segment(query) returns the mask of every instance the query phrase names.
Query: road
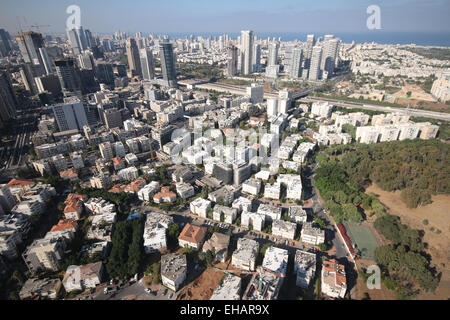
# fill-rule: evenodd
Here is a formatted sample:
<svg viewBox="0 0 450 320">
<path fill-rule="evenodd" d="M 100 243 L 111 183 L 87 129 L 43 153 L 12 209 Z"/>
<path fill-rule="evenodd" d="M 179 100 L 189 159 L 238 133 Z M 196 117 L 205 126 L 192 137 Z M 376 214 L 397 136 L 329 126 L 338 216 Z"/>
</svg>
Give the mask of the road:
<svg viewBox="0 0 450 320">
<path fill-rule="evenodd" d="M 321 219 L 326 222 L 325 231 L 325 237 L 326 241 L 331 240 L 335 251 L 334 256 L 338 259 L 346 258 L 348 253 L 332 222 L 329 217 L 326 213 L 319 200 L 319 196 L 317 190 L 314 185 L 314 181 L 315 171 L 318 167 L 318 163 L 316 162 L 304 168 L 304 174 L 305 184 L 312 186 L 309 189 L 305 190 L 306 194 L 306 198 L 312 200 L 312 207 L 311 207 L 313 216 Z"/>
<path fill-rule="evenodd" d="M 344 101 L 324 98 L 310 97 L 302 99 L 306 102 L 327 101 L 333 104 L 348 108 L 359 108 L 367 110 L 377 111 L 384 112 L 397 112 L 405 114 L 410 116 L 417 117 L 423 117 L 430 118 L 447 121 L 450 121 L 450 114 L 431 111 L 414 109 L 383 106 L 365 104 L 361 103 Z"/>
<path fill-rule="evenodd" d="M 39 117 L 41 110 L 39 106 L 27 102 L 22 108 L 17 110 L 17 115 L 12 127 L 10 135 L 7 137 L 7 141 L 0 151 L 0 162 L 2 166 L 0 172 L 10 169 L 16 169 L 26 163 L 31 135 L 37 130 L 37 118 Z"/>
</svg>

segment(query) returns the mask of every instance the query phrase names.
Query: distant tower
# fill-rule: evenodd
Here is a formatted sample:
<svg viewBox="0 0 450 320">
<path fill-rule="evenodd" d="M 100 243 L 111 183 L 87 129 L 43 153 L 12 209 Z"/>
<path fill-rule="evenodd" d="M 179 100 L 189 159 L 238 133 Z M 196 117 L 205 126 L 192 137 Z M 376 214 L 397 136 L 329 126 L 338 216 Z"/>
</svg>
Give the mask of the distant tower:
<svg viewBox="0 0 450 320">
<path fill-rule="evenodd" d="M 82 50 L 81 46 L 79 42 L 77 33 L 75 29 L 67 29 L 66 31 L 69 43 L 70 43 L 72 50 L 73 54 L 77 57 L 80 53 L 81 55 Z"/>
<path fill-rule="evenodd" d="M 128 60 L 129 68 L 132 76 L 138 75 L 142 75 L 142 72 L 140 60 L 138 48 L 136 42 L 134 38 L 128 38 L 126 44 L 126 49 Z"/>
<path fill-rule="evenodd" d="M 39 48 L 44 48 L 44 42 L 41 34 L 30 31 L 31 32 L 26 32 L 22 33 L 22 35 L 17 37 L 16 39 L 18 42 L 21 53 L 23 58 L 26 63 L 31 63 L 34 65 L 43 65 L 39 51 Z"/>
<path fill-rule="evenodd" d="M 292 48 L 292 54 L 290 64 L 289 74 L 290 78 L 297 78 L 301 76 L 302 74 L 302 69 L 301 65 L 302 61 L 302 56 L 303 52 L 301 48 Z"/>
<path fill-rule="evenodd" d="M 55 65 L 57 74 L 60 81 L 61 87 L 65 92 L 72 92 L 77 93 L 81 92 L 81 79 L 79 71 L 76 67 L 74 59 L 70 58 L 61 59 L 55 60 Z"/>
<path fill-rule="evenodd" d="M 171 87 L 177 85 L 176 79 L 175 56 L 174 57 L 173 47 L 171 43 L 165 38 L 159 45 L 159 50 L 161 62 L 161 67 L 163 78 L 166 83 L 166 85 Z"/>
<path fill-rule="evenodd" d="M 13 88 L 11 80 L 7 71 L 0 70 L 0 128 L 3 122 L 15 117 L 16 113 L 16 109 L 18 105 L 18 101 Z"/>
<path fill-rule="evenodd" d="M 304 60 L 305 58 L 304 67 L 305 71 L 307 71 L 303 73 L 307 76 L 308 70 L 309 72 L 311 60 L 313 47 L 315 46 L 315 38 L 314 34 L 309 34 L 311 35 L 307 35 L 307 39 L 304 52 Z"/>
<path fill-rule="evenodd" d="M 323 50 L 321 62 L 321 69 L 326 71 L 330 76 L 334 71 L 335 65 L 338 55 L 339 39 L 335 39 L 333 35 L 325 35 L 324 41 L 322 45 Z"/>
<path fill-rule="evenodd" d="M 260 44 L 255 44 L 253 48 L 253 59 L 252 57 L 253 65 L 253 72 L 261 72 L 260 60 L 261 58 L 261 48 Z"/>
<path fill-rule="evenodd" d="M 241 50 L 242 50 L 244 54 L 243 69 L 243 74 L 251 74 L 253 70 L 252 69 L 252 63 L 253 53 L 252 55 L 253 47 L 253 32 L 249 30 L 243 30 L 245 31 L 241 31 Z"/>
<path fill-rule="evenodd" d="M 238 50 L 236 46 L 232 45 L 232 46 L 228 48 L 227 65 L 227 75 L 231 77 L 237 75 L 238 54 Z"/>
<path fill-rule="evenodd" d="M 278 56 L 279 44 L 277 43 L 273 43 L 269 45 L 268 62 L 267 66 L 273 66 L 278 64 Z"/>
<path fill-rule="evenodd" d="M 308 79 L 311 80 L 319 80 L 320 78 L 320 67 L 322 55 L 322 48 L 318 46 L 314 46 L 312 52 L 311 61 L 310 66 Z"/>
<path fill-rule="evenodd" d="M 140 48 L 139 54 L 140 52 L 140 59 L 142 71 L 143 79 L 146 80 L 150 80 L 155 78 L 154 66 L 153 55 L 152 50 L 145 48 L 141 49 Z"/>
</svg>

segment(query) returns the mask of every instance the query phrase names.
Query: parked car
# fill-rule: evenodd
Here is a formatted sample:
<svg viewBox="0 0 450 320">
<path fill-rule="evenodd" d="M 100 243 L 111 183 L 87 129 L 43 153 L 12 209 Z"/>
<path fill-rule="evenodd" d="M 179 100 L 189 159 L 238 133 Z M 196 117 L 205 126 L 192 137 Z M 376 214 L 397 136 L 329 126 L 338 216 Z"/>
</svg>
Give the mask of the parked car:
<svg viewBox="0 0 450 320">
<path fill-rule="evenodd" d="M 170 293 L 169 298 L 170 300 L 173 296 L 173 293 Z"/>
<path fill-rule="evenodd" d="M 146 288 L 145 291 L 146 293 L 150 294 L 152 291 L 148 288 Z"/>
</svg>

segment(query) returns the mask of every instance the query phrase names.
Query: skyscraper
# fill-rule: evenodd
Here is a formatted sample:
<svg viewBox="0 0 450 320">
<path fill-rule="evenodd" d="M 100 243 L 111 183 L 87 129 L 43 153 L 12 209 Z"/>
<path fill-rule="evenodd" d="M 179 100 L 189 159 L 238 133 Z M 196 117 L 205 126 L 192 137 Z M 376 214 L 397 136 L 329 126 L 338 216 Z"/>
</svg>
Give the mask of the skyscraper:
<svg viewBox="0 0 450 320">
<path fill-rule="evenodd" d="M 47 75 L 48 75 L 54 72 L 53 62 L 52 61 L 49 56 L 46 48 L 44 46 L 43 48 L 39 48 L 39 52 Z"/>
<path fill-rule="evenodd" d="M 324 41 L 322 45 L 323 50 L 321 62 L 321 69 L 324 70 L 330 75 L 334 72 L 335 64 L 338 54 L 339 39 L 335 39 L 333 35 L 326 35 Z"/>
<path fill-rule="evenodd" d="M 305 69 L 303 73 L 305 79 L 308 75 L 308 71 L 309 72 L 312 54 L 312 51 L 315 44 L 315 38 L 314 34 L 309 34 L 311 35 L 307 35 L 307 40 L 305 45 L 304 56 L 305 61 L 304 62 L 304 69 Z"/>
<path fill-rule="evenodd" d="M 70 43 L 72 50 L 73 54 L 76 56 L 78 56 L 82 51 L 81 46 L 79 42 L 77 33 L 75 29 L 67 29 L 66 31 L 69 43 Z"/>
<path fill-rule="evenodd" d="M 84 32 L 83 27 L 80 26 L 80 28 L 75 29 L 76 34 L 79 42 L 81 51 L 87 50 L 88 48 L 88 43 L 86 37 L 85 30 Z"/>
<path fill-rule="evenodd" d="M 228 48 L 227 63 L 227 75 L 231 77 L 237 75 L 238 54 L 238 50 L 236 46 L 232 45 L 232 46 Z"/>
<path fill-rule="evenodd" d="M 4 29 L 0 29 L 0 57 L 5 56 L 7 56 L 11 50 L 11 47 L 9 41 L 9 37 L 7 33 Z"/>
<path fill-rule="evenodd" d="M 21 35 L 16 37 L 16 39 L 19 44 L 19 48 L 22 55 L 24 61 L 28 63 L 32 63 L 34 65 L 41 65 L 44 71 L 44 68 L 41 56 L 39 52 L 39 48 L 44 48 L 44 40 L 41 34 L 31 31 L 29 32 L 25 32 Z"/>
<path fill-rule="evenodd" d="M 320 67 L 322 55 L 322 48 L 319 46 L 314 46 L 312 52 L 312 53 L 309 72 L 308 79 L 311 80 L 319 80 L 320 78 Z"/>
<path fill-rule="evenodd" d="M 251 74 L 253 70 L 252 69 L 252 63 L 253 53 L 252 55 L 253 47 L 253 32 L 249 30 L 244 30 L 242 31 L 241 32 L 241 49 L 244 54 L 243 68 L 243 74 Z"/>
<path fill-rule="evenodd" d="M 88 48 L 90 48 L 96 45 L 95 40 L 92 35 L 92 34 L 89 29 L 86 29 L 85 32 L 87 44 Z"/>
<path fill-rule="evenodd" d="M 16 111 L 18 104 L 17 98 L 14 91 L 9 75 L 6 71 L 0 69 L 0 126 L 3 126 L 2 123 L 15 117 Z"/>
<path fill-rule="evenodd" d="M 92 52 L 88 51 L 86 51 L 76 57 L 78 58 L 79 65 L 81 69 L 94 70 L 95 66 L 94 60 Z"/>
<path fill-rule="evenodd" d="M 85 109 L 83 103 L 77 98 L 72 97 L 64 99 L 64 103 L 58 104 L 52 106 L 52 110 L 60 131 L 75 130 L 83 130 L 83 126 L 88 125 L 88 122 Z"/>
<path fill-rule="evenodd" d="M 153 55 L 152 50 L 145 48 L 141 49 L 140 48 L 139 54 L 140 52 L 140 59 L 142 71 L 143 79 L 146 80 L 151 80 L 155 78 L 154 65 Z"/>
<path fill-rule="evenodd" d="M 261 55 L 261 48 L 260 44 L 255 44 L 253 48 L 253 59 L 252 57 L 253 65 L 253 72 L 257 72 L 257 73 L 261 72 L 261 67 L 260 63 Z"/>
<path fill-rule="evenodd" d="M 161 67 L 163 78 L 166 83 L 166 85 L 171 87 L 177 85 L 176 78 L 175 60 L 174 56 L 172 44 L 165 38 L 159 45 L 159 50 L 161 62 Z"/>
<path fill-rule="evenodd" d="M 126 49 L 128 61 L 129 69 L 131 73 L 131 76 L 142 75 L 141 63 L 140 62 L 139 51 L 136 42 L 134 38 L 128 38 L 126 44 Z"/>
<path fill-rule="evenodd" d="M 238 52 L 238 51 L 237 47 L 236 47 L 232 45 L 232 46 L 228 48 L 227 65 L 227 75 L 230 77 L 234 77 L 237 73 Z"/>
<path fill-rule="evenodd" d="M 278 63 L 278 56 L 279 44 L 277 43 L 271 43 L 273 44 L 269 44 L 268 60 L 267 65 L 270 66 L 277 65 Z"/>
<path fill-rule="evenodd" d="M 79 71 L 75 64 L 74 59 L 70 58 L 61 59 L 55 60 L 55 65 L 57 74 L 61 84 L 63 91 L 68 92 L 81 92 L 81 79 Z"/>
<path fill-rule="evenodd" d="M 296 47 L 292 49 L 291 59 L 290 60 L 289 77 L 292 78 L 297 78 L 301 76 L 302 74 L 302 69 L 301 65 L 302 61 L 302 56 L 303 52 L 301 48 Z"/>
</svg>

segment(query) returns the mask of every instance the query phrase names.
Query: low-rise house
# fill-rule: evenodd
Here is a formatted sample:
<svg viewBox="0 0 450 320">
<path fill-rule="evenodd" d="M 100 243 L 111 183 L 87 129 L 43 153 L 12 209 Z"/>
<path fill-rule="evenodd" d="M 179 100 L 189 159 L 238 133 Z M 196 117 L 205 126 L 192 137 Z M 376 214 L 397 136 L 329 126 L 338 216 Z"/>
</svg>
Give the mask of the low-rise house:
<svg viewBox="0 0 450 320">
<path fill-rule="evenodd" d="M 242 192 L 245 192 L 253 195 L 257 195 L 260 193 L 262 184 L 261 180 L 252 178 L 251 178 L 247 180 L 242 184 Z"/>
<path fill-rule="evenodd" d="M 300 206 L 290 206 L 289 209 L 288 214 L 291 219 L 292 222 L 299 223 L 303 223 L 307 222 L 307 214 L 305 210 Z"/>
<path fill-rule="evenodd" d="M 81 252 L 86 254 L 91 257 L 96 253 L 100 253 L 102 259 L 106 259 L 109 253 L 110 244 L 112 244 L 108 241 L 99 241 L 94 243 L 82 246 L 81 251 Z"/>
<path fill-rule="evenodd" d="M 269 221 L 277 220 L 281 219 L 282 212 L 282 208 L 281 207 L 277 207 L 269 204 L 260 204 L 260 205 L 257 210 L 258 213 L 264 215 L 266 220 Z"/>
<path fill-rule="evenodd" d="M 112 158 L 112 161 L 114 169 L 115 170 L 117 171 L 125 168 L 125 164 L 123 160 L 118 156 L 114 158 Z"/>
<path fill-rule="evenodd" d="M 74 182 L 78 180 L 79 180 L 77 170 L 73 168 L 70 168 L 66 170 L 60 172 L 60 177 L 65 180 L 70 180 L 68 181 Z"/>
<path fill-rule="evenodd" d="M 161 257 L 161 276 L 163 285 L 169 288 L 174 291 L 178 291 L 181 286 L 185 280 L 187 275 L 187 260 L 185 255 L 167 254 Z"/>
<path fill-rule="evenodd" d="M 111 240 L 112 233 L 114 229 L 114 225 L 93 225 L 88 231 L 86 235 L 86 238 L 91 240 L 106 241 L 110 242 Z"/>
<path fill-rule="evenodd" d="M 84 207 L 84 202 L 87 201 L 88 197 L 87 195 L 83 195 L 77 194 L 71 193 L 73 194 L 69 194 L 65 202 L 63 203 L 66 205 L 63 212 L 66 219 L 73 219 L 77 220 L 81 217 Z"/>
<path fill-rule="evenodd" d="M 236 208 L 237 209 L 239 213 L 245 211 L 251 211 L 252 209 L 252 204 L 253 204 L 252 200 L 241 196 L 233 201 L 232 206 L 232 208 Z"/>
<path fill-rule="evenodd" d="M 138 197 L 141 201 L 145 201 L 149 202 L 153 197 L 160 189 L 160 185 L 158 181 L 153 181 L 151 182 L 138 191 Z"/>
<path fill-rule="evenodd" d="M 49 232 L 48 231 L 44 238 L 64 238 L 68 244 L 70 242 L 74 239 L 75 235 L 75 231 L 76 232 L 78 228 L 78 224 L 76 220 L 72 219 L 62 219 L 64 220 L 59 220 L 57 224 L 53 226 Z"/>
<path fill-rule="evenodd" d="M 20 300 L 35 299 L 56 299 L 61 289 L 61 280 L 57 279 L 51 279 L 47 278 L 43 279 L 33 278 L 27 280 L 22 287 L 19 293 Z"/>
<path fill-rule="evenodd" d="M 262 268 L 266 271 L 270 272 L 279 277 L 285 278 L 286 274 L 287 267 L 288 261 L 288 251 L 284 249 L 278 248 L 273 246 L 267 247 L 262 264 Z"/>
<path fill-rule="evenodd" d="M 264 198 L 271 199 L 279 200 L 280 198 L 281 188 L 281 184 L 278 182 L 276 182 L 272 185 L 268 183 L 267 182 L 264 188 Z"/>
<path fill-rule="evenodd" d="M 230 239 L 230 237 L 231 236 L 216 232 L 211 236 L 211 238 L 204 243 L 202 250 L 203 252 L 207 252 L 209 250 L 214 251 L 216 256 L 216 260 L 220 262 L 224 262 L 227 260 L 228 256 L 228 250 Z"/>
<path fill-rule="evenodd" d="M 124 187 L 124 192 L 130 193 L 134 193 L 137 194 L 146 184 L 146 180 L 142 178 L 140 178 L 133 181 Z"/>
<path fill-rule="evenodd" d="M 236 219 L 238 211 L 237 209 L 229 207 L 220 205 L 216 204 L 213 210 L 213 220 L 221 222 L 226 222 L 231 224 Z"/>
<path fill-rule="evenodd" d="M 170 216 L 162 213 L 156 212 L 148 212 L 146 215 L 146 219 L 143 238 L 144 238 L 144 249 L 147 254 L 155 252 L 160 251 L 167 248 L 167 240 L 166 231 L 169 226 L 173 223 L 173 218 Z"/>
<path fill-rule="evenodd" d="M 88 288 L 94 288 L 101 283 L 103 274 L 104 267 L 102 261 L 98 262 L 80 266 L 71 265 L 67 269 L 62 282 L 66 292 L 70 292 L 76 290 L 84 290 Z"/>
<path fill-rule="evenodd" d="M 240 300 L 241 278 L 237 276 L 231 274 L 224 277 L 218 287 L 214 291 L 210 299 L 211 300 Z"/>
<path fill-rule="evenodd" d="M 196 199 L 190 203 L 190 211 L 195 214 L 199 215 L 201 217 L 206 218 L 208 212 L 211 208 L 211 201 L 202 198 L 198 198 Z"/>
<path fill-rule="evenodd" d="M 312 222 L 307 222 L 303 224 L 301 232 L 301 241 L 312 245 L 318 245 L 325 242 L 325 231 L 318 228 L 314 227 Z"/>
<path fill-rule="evenodd" d="M 321 289 L 322 293 L 328 296 L 335 298 L 344 298 L 347 289 L 345 268 L 344 265 L 339 264 L 334 258 L 330 260 L 326 260 L 322 262 L 321 281 Z"/>
<path fill-rule="evenodd" d="M 294 262 L 294 271 L 296 274 L 296 285 L 300 287 L 305 289 L 309 287 L 313 280 L 315 276 L 316 268 L 316 254 L 300 250 L 296 250 Z"/>
<path fill-rule="evenodd" d="M 265 270 L 260 266 L 257 271 L 253 275 L 247 288 L 243 295 L 242 300 L 276 300 L 278 296 L 282 283 L 283 278 L 279 277 L 272 273 Z"/>
<path fill-rule="evenodd" d="M 217 203 L 222 202 L 219 200 L 222 200 L 224 205 L 231 205 L 236 196 L 237 192 L 237 191 L 234 187 L 229 185 L 226 185 L 221 188 L 217 190 L 212 192 L 208 194 L 208 199 Z"/>
<path fill-rule="evenodd" d="M 66 246 L 65 242 L 63 238 L 54 239 L 54 238 L 49 239 L 40 239 L 34 240 L 32 244 L 26 249 L 22 256 L 30 272 L 34 274 L 39 271 L 59 271 L 61 262 L 64 257 L 64 253 Z"/>
<path fill-rule="evenodd" d="M 295 236 L 297 224 L 295 223 L 290 222 L 282 220 L 274 220 L 272 226 L 272 233 L 273 235 L 292 240 L 296 237 Z"/>
<path fill-rule="evenodd" d="M 259 244 L 255 240 L 244 238 L 239 238 L 237 244 L 237 248 L 234 252 L 232 256 L 232 265 L 238 268 L 249 271 L 254 271 L 256 266 L 256 259 L 259 252 Z"/>
<path fill-rule="evenodd" d="M 193 186 L 190 184 L 181 182 L 177 182 L 179 183 L 176 183 L 176 189 L 177 193 L 182 199 L 186 199 L 191 197 L 195 195 L 195 191 Z"/>
<path fill-rule="evenodd" d="M 170 191 L 170 187 L 166 186 L 161 188 L 160 192 L 156 193 L 153 197 L 153 201 L 156 203 L 168 203 L 175 202 L 176 200 L 176 193 Z"/>
<path fill-rule="evenodd" d="M 257 212 L 243 211 L 241 214 L 241 226 L 246 228 L 250 228 L 250 225 L 254 230 L 258 231 L 262 231 L 264 227 L 266 216 L 263 214 Z"/>
<path fill-rule="evenodd" d="M 205 236 L 206 236 L 207 228 L 203 226 L 199 226 L 187 223 L 181 232 L 178 238 L 180 247 L 184 247 L 187 246 L 192 248 L 196 250 L 200 250 L 200 249 L 203 244 Z"/>
</svg>

